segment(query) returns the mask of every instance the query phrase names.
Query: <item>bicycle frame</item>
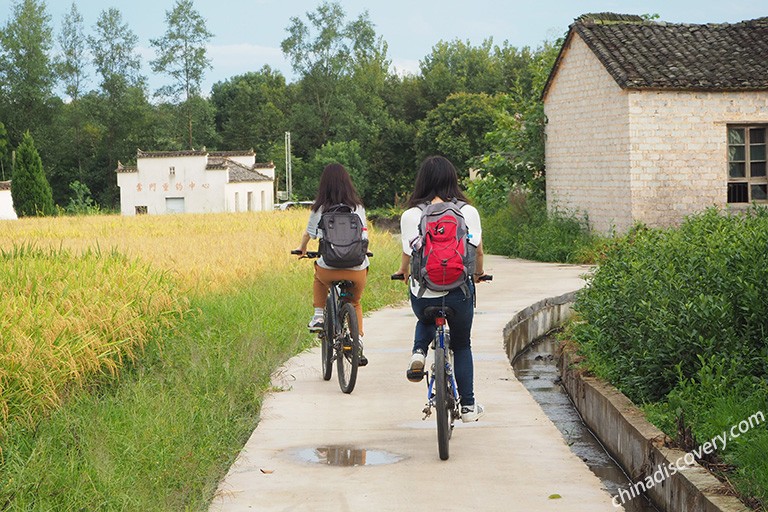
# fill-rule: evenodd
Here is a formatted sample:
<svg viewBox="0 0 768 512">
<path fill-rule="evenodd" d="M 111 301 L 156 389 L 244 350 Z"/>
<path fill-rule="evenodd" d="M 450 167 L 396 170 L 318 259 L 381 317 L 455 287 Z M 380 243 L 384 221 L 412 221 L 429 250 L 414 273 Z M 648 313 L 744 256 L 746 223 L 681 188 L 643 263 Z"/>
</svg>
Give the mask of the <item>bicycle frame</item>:
<svg viewBox="0 0 768 512">
<path fill-rule="evenodd" d="M 460 398 L 454 376 L 452 362 L 452 357 L 448 346 L 446 346 L 446 320 L 445 316 L 439 316 L 435 318 L 436 330 L 436 334 L 431 347 L 433 351 L 442 350 L 445 354 L 445 370 L 447 380 L 451 387 L 452 394 L 454 401 L 454 413 L 458 411 Z M 428 377 L 427 386 L 427 397 L 428 401 L 427 406 L 424 410 L 425 415 L 424 420 L 431 415 L 431 409 L 436 406 L 435 382 L 436 378 L 434 368 Z M 456 416 L 453 413 L 453 420 Z"/>
</svg>

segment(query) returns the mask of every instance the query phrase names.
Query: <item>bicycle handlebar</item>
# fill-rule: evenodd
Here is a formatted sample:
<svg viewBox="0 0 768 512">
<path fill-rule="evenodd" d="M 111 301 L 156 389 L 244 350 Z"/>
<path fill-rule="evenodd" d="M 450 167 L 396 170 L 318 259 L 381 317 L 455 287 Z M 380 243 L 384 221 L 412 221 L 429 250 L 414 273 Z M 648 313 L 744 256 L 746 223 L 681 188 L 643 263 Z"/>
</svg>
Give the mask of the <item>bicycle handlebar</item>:
<svg viewBox="0 0 768 512">
<path fill-rule="evenodd" d="M 481 281 L 492 281 L 493 279 L 493 275 L 487 274 L 483 274 L 485 275 L 480 276 L 478 280 Z M 404 274 L 392 274 L 390 277 L 391 280 L 404 280 L 405 278 Z"/>
<path fill-rule="evenodd" d="M 320 252 L 316 251 L 307 251 L 303 254 L 305 258 L 319 258 L 320 256 Z M 301 251 L 297 250 L 291 250 L 290 254 L 293 255 L 302 255 Z M 366 252 L 366 256 L 370 257 L 374 256 L 372 252 Z"/>
</svg>

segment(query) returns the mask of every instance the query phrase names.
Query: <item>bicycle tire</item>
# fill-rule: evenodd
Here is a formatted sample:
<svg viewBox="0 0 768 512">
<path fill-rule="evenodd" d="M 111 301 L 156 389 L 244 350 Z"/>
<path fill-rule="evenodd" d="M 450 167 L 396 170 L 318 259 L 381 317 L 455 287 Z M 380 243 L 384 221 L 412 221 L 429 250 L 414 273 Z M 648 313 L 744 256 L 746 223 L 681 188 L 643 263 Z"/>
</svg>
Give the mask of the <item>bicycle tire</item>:
<svg viewBox="0 0 768 512">
<path fill-rule="evenodd" d="M 439 458 L 446 461 L 449 457 L 449 442 L 451 435 L 451 428 L 449 414 L 451 414 L 451 409 L 449 401 L 448 386 L 446 372 L 446 367 L 445 350 L 437 348 L 435 352 L 435 401 L 437 428 Z"/>
<path fill-rule="evenodd" d="M 326 381 L 330 380 L 332 375 L 334 348 L 334 333 L 333 304 L 331 293 L 329 294 L 326 303 L 326 307 L 324 313 L 324 323 L 323 332 L 321 338 L 322 378 Z"/>
<path fill-rule="evenodd" d="M 341 353 L 337 355 L 337 369 L 339 384 L 342 391 L 347 394 L 352 392 L 356 383 L 359 361 L 359 332 L 357 316 L 353 306 L 348 303 L 344 303 L 339 314 L 340 328 L 338 335 L 341 341 L 340 347 Z"/>
</svg>

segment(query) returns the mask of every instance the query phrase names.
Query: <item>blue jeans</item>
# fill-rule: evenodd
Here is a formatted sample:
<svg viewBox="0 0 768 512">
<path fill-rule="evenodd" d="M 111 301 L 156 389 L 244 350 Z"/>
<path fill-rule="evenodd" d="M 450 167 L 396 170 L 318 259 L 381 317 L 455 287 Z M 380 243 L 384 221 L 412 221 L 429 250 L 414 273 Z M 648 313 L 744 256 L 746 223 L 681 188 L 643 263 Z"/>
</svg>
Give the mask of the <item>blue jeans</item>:
<svg viewBox="0 0 768 512">
<path fill-rule="evenodd" d="M 471 405 L 475 404 L 473 385 L 473 359 L 471 349 L 470 336 L 474 313 L 474 283 L 469 282 L 469 293 L 466 297 L 462 289 L 451 290 L 445 297 L 429 298 L 419 298 L 410 293 L 412 308 L 417 318 L 413 350 L 422 350 L 426 355 L 431 341 L 435 338 L 436 328 L 433 321 L 427 320 L 423 313 L 424 309 L 428 306 L 440 306 L 444 304 L 454 310 L 454 317 L 449 321 L 450 333 L 450 347 L 454 356 L 454 372 L 458 389 L 461 399 L 461 405 Z"/>
</svg>

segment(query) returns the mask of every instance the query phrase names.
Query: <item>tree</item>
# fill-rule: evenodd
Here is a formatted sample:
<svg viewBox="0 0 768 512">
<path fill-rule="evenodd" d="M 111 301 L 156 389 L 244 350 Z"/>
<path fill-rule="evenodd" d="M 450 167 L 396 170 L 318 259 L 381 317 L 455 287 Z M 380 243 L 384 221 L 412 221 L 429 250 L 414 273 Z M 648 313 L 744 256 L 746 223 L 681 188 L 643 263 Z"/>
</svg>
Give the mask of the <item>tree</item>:
<svg viewBox="0 0 768 512">
<path fill-rule="evenodd" d="M 64 86 L 65 93 L 70 97 L 73 102 L 77 102 L 84 90 L 87 73 L 86 69 L 87 63 L 87 41 L 84 31 L 84 23 L 83 18 L 78 9 L 76 3 L 73 2 L 68 13 L 64 15 L 61 32 L 58 38 L 61 53 L 56 62 L 57 73 Z"/>
<path fill-rule="evenodd" d="M 367 11 L 351 22 L 345 22 L 346 15 L 340 4 L 324 2 L 314 11 L 306 13 L 308 24 L 296 17 L 291 18 L 291 24 L 288 28 L 289 36 L 281 42 L 281 48 L 290 61 L 293 69 L 301 78 L 298 88 L 298 107 L 294 111 L 292 126 L 302 134 L 297 138 L 303 146 L 303 152 L 307 153 L 334 138 L 340 125 L 338 121 L 354 110 L 355 103 L 349 98 L 342 79 L 352 75 L 356 64 L 377 53 L 386 54 L 386 48 L 376 38 Z"/>
<path fill-rule="evenodd" d="M 419 123 L 419 129 L 417 137 L 418 156 L 419 160 L 431 154 L 441 154 L 453 162 L 465 177 L 468 173 L 468 165 L 471 159 L 484 153 L 489 148 L 485 140 L 485 134 L 493 129 L 496 112 L 496 99 L 486 94 L 457 93 L 448 97 L 445 102 L 429 112 L 424 121 Z"/>
<path fill-rule="evenodd" d="M 359 143 L 355 140 L 348 142 L 329 142 L 316 151 L 313 158 L 300 174 L 294 173 L 294 186 L 297 197 L 315 198 L 320 176 L 327 165 L 333 163 L 341 163 L 349 173 L 355 187 L 362 199 L 366 203 L 366 190 L 368 179 L 368 171 L 365 160 L 361 157 L 361 148 Z"/>
<path fill-rule="evenodd" d="M 71 99 L 70 107 L 67 111 L 71 123 L 69 128 L 73 133 L 74 144 L 72 149 L 75 157 L 77 168 L 77 176 L 80 181 L 84 181 L 82 138 L 82 118 L 79 99 L 84 91 L 87 74 L 86 68 L 87 64 L 87 40 L 84 33 L 84 24 L 82 16 L 73 2 L 68 13 L 63 17 L 62 28 L 58 41 L 62 53 L 56 61 L 58 75 L 63 83 L 65 92 Z"/>
<path fill-rule="evenodd" d="M 11 191 L 14 207 L 18 216 L 36 216 L 53 215 L 54 207 L 51 189 L 43 171 L 42 161 L 35 147 L 33 139 L 28 130 L 23 136 L 22 141 L 17 149 L 16 158 L 12 176 Z"/>
<path fill-rule="evenodd" d="M 192 0 L 177 0 L 172 11 L 166 11 L 167 32 L 161 39 L 153 39 L 149 42 L 155 49 L 158 58 L 150 62 L 154 72 L 166 73 L 172 78 L 172 83 L 159 89 L 157 95 L 168 96 L 176 100 L 183 96 L 188 130 L 188 147 L 193 148 L 193 108 L 191 104 L 192 98 L 200 95 L 200 88 L 205 70 L 211 68 L 210 60 L 206 56 L 206 43 L 214 36 L 206 28 L 205 20 L 194 8 Z"/>
<path fill-rule="evenodd" d="M 222 138 L 223 149 L 255 149 L 258 154 L 265 152 L 273 144 L 283 140 L 283 133 L 288 130 L 287 113 L 289 106 L 289 98 L 285 78 L 278 72 L 265 65 L 259 72 L 252 72 L 233 77 L 223 82 L 217 82 L 212 89 L 211 100 L 216 109 L 216 126 Z"/>
<path fill-rule="evenodd" d="M 146 97 L 145 80 L 140 73 L 140 58 L 136 51 L 137 37 L 123 21 L 121 12 L 114 7 L 102 12 L 97 20 L 93 34 L 87 38 L 96 69 L 101 78 L 100 83 L 102 94 L 89 103 L 95 127 L 104 130 L 94 163 L 94 168 L 86 183 L 101 204 L 111 206 L 116 202 L 118 195 L 113 171 L 119 159 L 126 161 L 134 157 L 137 148 L 143 146 L 142 142 L 150 140 L 153 132 L 149 124 L 151 109 Z"/>
<path fill-rule="evenodd" d="M 1 180 L 6 181 L 5 168 L 5 163 L 8 153 L 9 144 L 7 131 L 4 124 L 0 121 L 0 172 Z"/>
<path fill-rule="evenodd" d="M 0 32 L 0 93 L 2 97 L 4 119 L 6 120 L 11 142 L 17 144 L 26 130 L 39 134 L 49 123 L 48 101 L 52 96 L 52 89 L 55 79 L 54 71 L 49 54 L 52 44 L 50 17 L 46 12 L 44 2 L 40 0 L 23 0 L 13 5 L 13 17 Z"/>
<path fill-rule="evenodd" d="M 88 36 L 87 40 L 93 57 L 93 62 L 97 71 L 101 76 L 101 88 L 109 96 L 117 96 L 131 86 L 144 86 L 144 77 L 140 75 L 141 63 L 140 58 L 136 51 L 138 38 L 122 20 L 122 15 L 118 8 L 111 8 L 101 12 L 94 29 L 94 35 Z"/>
<path fill-rule="evenodd" d="M 472 161 L 472 165 L 480 170 L 484 174 L 490 174 L 506 183 L 506 186 L 523 186 L 540 195 L 544 194 L 545 157 L 544 150 L 544 133 L 546 121 L 544 114 L 541 94 L 564 40 L 560 39 L 553 43 L 545 42 L 527 61 L 527 69 L 521 74 L 530 82 L 530 88 L 524 86 L 522 79 L 518 82 L 511 93 L 500 97 L 493 129 L 486 135 L 487 150 Z"/>
</svg>

